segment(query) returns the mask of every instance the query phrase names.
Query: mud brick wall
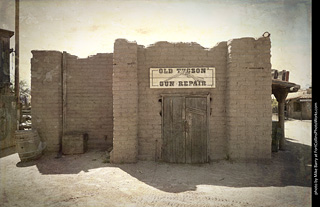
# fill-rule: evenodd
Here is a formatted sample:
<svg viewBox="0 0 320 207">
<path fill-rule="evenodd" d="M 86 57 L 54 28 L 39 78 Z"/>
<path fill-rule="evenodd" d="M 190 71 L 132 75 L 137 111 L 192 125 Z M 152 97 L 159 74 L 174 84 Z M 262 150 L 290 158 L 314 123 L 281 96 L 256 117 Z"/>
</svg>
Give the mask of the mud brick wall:
<svg viewBox="0 0 320 207">
<path fill-rule="evenodd" d="M 15 146 L 16 143 L 14 134 L 17 129 L 17 121 L 16 117 L 17 117 L 16 101 L 15 95 L 12 93 L 5 93 L 1 94 L 2 91 L 0 91 L 0 150 L 10 147 Z"/>
<path fill-rule="evenodd" d="M 114 151 L 112 156 L 114 162 L 133 162 L 136 158 L 140 160 L 157 160 L 161 155 L 162 136 L 161 123 L 161 94 L 202 94 L 209 93 L 211 98 L 210 105 L 208 151 L 211 160 L 215 160 L 227 158 L 244 160 L 257 159 L 269 159 L 271 155 L 271 80 L 270 75 L 271 71 L 270 56 L 271 43 L 269 38 L 242 38 L 220 43 L 210 49 L 206 49 L 195 43 L 177 43 L 159 42 L 146 48 L 122 39 L 115 42 L 113 91 L 114 105 Z M 207 89 L 160 89 L 150 88 L 149 69 L 153 67 L 202 67 L 215 67 L 216 87 Z"/>
<path fill-rule="evenodd" d="M 88 149 L 106 147 L 111 144 L 113 135 L 112 133 L 113 127 L 112 104 L 112 68 L 113 54 L 99 54 L 85 58 L 80 58 L 68 54 L 66 62 L 66 72 L 67 76 L 66 85 L 66 116 L 65 133 L 76 132 L 85 132 L 89 134 Z"/>
<path fill-rule="evenodd" d="M 175 93 L 178 94 L 196 94 L 200 93 L 205 94 L 210 93 L 211 100 L 210 104 L 211 112 L 209 119 L 209 131 L 210 137 L 208 145 L 210 159 L 220 159 L 224 158 L 226 152 L 225 121 L 226 121 L 225 112 L 226 76 L 227 45 L 226 42 L 222 42 L 210 49 L 206 49 L 196 43 L 177 43 L 159 42 L 146 48 L 140 46 L 138 50 L 138 71 L 139 93 L 139 131 L 138 135 L 139 143 L 139 159 L 144 160 L 157 160 L 161 153 L 162 138 L 161 137 L 161 104 L 158 100 L 161 98 L 161 94 Z M 150 88 L 149 68 L 154 67 L 203 67 L 207 67 L 211 66 L 215 67 L 216 81 L 216 87 L 207 89 L 158 89 Z"/>
<path fill-rule="evenodd" d="M 232 159 L 267 159 L 271 158 L 271 152 L 270 148 L 271 144 L 272 121 L 271 114 L 271 89 L 272 81 L 270 77 L 271 71 L 270 54 L 271 44 L 269 38 L 262 37 L 257 39 L 251 38 L 247 38 L 235 39 L 228 41 L 228 48 L 227 87 L 226 99 L 227 107 L 227 120 L 228 156 Z"/>
<path fill-rule="evenodd" d="M 138 145 L 137 147 L 138 139 L 138 93 L 137 70 L 137 44 L 133 42 L 129 42 L 123 39 L 116 40 L 114 45 L 113 66 L 113 108 L 114 122 L 113 135 L 114 139 L 113 144 L 113 150 L 111 154 L 111 161 L 115 163 L 129 162 L 133 162 L 137 161 Z"/>
<path fill-rule="evenodd" d="M 62 53 L 57 51 L 32 51 L 33 56 L 31 60 L 31 78 L 32 114 L 32 127 L 37 130 L 42 140 L 47 143 L 47 149 L 50 151 L 59 151 L 59 139 L 62 135 L 62 100 L 61 89 L 62 91 L 61 79 Z"/>
<path fill-rule="evenodd" d="M 67 54 L 64 60 L 61 52 L 53 51 L 33 51 L 32 66 L 32 104 L 33 126 L 48 145 L 49 150 L 57 151 L 62 132 L 77 132 L 82 131 L 89 134 L 89 149 L 103 146 L 113 143 L 113 150 L 111 154 L 111 161 L 116 163 L 133 162 L 140 160 L 157 160 L 161 157 L 162 137 L 161 115 L 162 106 L 160 100 L 163 94 L 210 94 L 210 103 L 208 151 L 211 160 L 215 160 L 227 158 L 236 159 L 269 159 L 271 155 L 271 86 L 270 39 L 262 37 L 257 39 L 251 38 L 234 39 L 227 42 L 218 43 L 214 48 L 206 49 L 196 43 L 175 43 L 161 42 L 145 47 L 123 39 L 119 39 L 115 41 L 113 54 L 100 54 L 83 59 Z M 150 88 L 150 77 L 149 70 L 153 67 L 157 68 L 192 67 L 215 67 L 215 88 L 190 88 L 172 89 Z"/>
<path fill-rule="evenodd" d="M 107 148 L 108 144 L 112 145 L 112 131 L 113 125 L 112 116 L 112 54 L 99 54 L 81 59 L 66 53 L 66 67 L 63 67 L 63 56 L 61 52 L 53 51 L 32 51 L 33 57 L 31 61 L 31 72 L 32 76 L 31 83 L 33 128 L 38 130 L 40 136 L 47 144 L 49 151 L 59 151 L 59 142 L 63 132 L 67 133 L 76 132 L 85 132 L 89 134 L 88 148 Z M 63 70 L 65 70 L 65 83 L 63 80 Z M 66 92 L 65 96 L 63 91 L 64 86 Z M 63 97 L 65 97 L 65 101 L 63 105 Z M 65 118 L 63 123 L 63 113 Z"/>
</svg>

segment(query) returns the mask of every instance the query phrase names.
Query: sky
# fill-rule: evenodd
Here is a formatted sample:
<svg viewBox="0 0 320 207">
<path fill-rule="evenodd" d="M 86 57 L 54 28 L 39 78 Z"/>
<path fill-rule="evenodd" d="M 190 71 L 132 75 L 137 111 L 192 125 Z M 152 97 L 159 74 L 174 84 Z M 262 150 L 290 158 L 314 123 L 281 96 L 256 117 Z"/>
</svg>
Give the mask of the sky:
<svg viewBox="0 0 320 207">
<path fill-rule="evenodd" d="M 115 39 L 124 38 L 130 41 L 135 41 L 140 45 L 149 45 L 159 41 L 180 42 L 196 42 L 207 48 L 213 47 L 219 42 L 242 37 L 260 37 L 267 30 L 271 35 L 271 64 L 274 69 L 290 71 L 290 81 L 299 84 L 303 88 L 311 87 L 311 0 L 157 0 L 76 0 L 20 0 L 20 79 L 26 81 L 30 86 L 30 61 L 32 57 L 31 50 L 53 50 L 64 51 L 82 58 L 99 53 L 112 53 Z M 14 31 L 15 0 L 0 0 L 0 28 Z M 14 35 L 11 39 L 11 47 L 14 48 Z M 13 79 L 14 66 L 12 65 L 11 70 Z"/>
</svg>

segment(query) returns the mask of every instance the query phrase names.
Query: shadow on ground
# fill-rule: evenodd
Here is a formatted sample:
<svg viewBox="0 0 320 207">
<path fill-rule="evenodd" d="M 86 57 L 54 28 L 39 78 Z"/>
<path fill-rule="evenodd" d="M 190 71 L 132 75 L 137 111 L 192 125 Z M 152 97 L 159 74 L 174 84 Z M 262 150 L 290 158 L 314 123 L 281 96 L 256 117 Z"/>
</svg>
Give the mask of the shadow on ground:
<svg viewBox="0 0 320 207">
<path fill-rule="evenodd" d="M 207 185 L 233 187 L 268 187 L 272 186 L 276 187 L 293 186 L 311 187 L 311 146 L 301 144 L 293 142 L 287 139 L 287 150 L 272 154 L 272 159 L 270 163 L 234 162 L 226 161 L 214 162 L 209 164 L 197 165 L 170 164 L 166 163 L 157 163 L 150 166 L 148 163 L 139 163 L 139 165 L 119 165 L 120 168 L 141 181 L 158 189 L 169 192 L 180 192 L 194 190 L 200 185 Z"/>
<path fill-rule="evenodd" d="M 59 156 L 54 153 L 45 153 L 42 157 L 37 160 L 30 161 L 26 162 L 20 162 L 15 165 L 18 167 L 27 167 L 36 165 L 38 169 L 41 174 L 77 174 L 81 172 L 89 172 L 90 169 L 94 169 L 108 166 L 106 160 L 106 151 L 101 151 L 91 150 L 83 154 L 71 155 L 65 155 Z"/>
<path fill-rule="evenodd" d="M 287 147 L 286 151 L 281 151 L 272 154 L 272 160 L 268 163 L 246 163 L 226 161 L 225 160 L 208 164 L 197 165 L 183 164 L 175 164 L 147 161 L 141 161 L 135 164 L 119 164 L 121 165 L 111 164 L 106 162 L 106 153 L 102 151 L 90 151 L 84 154 L 76 155 L 63 156 L 57 159 L 55 154 L 47 154 L 43 156 L 38 160 L 24 163 L 18 162 L 16 167 L 23 167 L 36 166 L 41 174 L 77 174 L 81 172 L 88 172 L 92 169 L 101 168 L 115 167 L 119 168 L 130 175 L 129 177 L 133 177 L 146 184 L 163 191 L 170 192 L 175 192 L 194 191 L 199 186 L 204 185 L 234 187 L 268 187 L 273 186 L 277 187 L 290 186 L 296 186 L 311 187 L 311 146 L 296 143 L 293 139 L 287 138 Z"/>
<path fill-rule="evenodd" d="M 13 147 L 11 147 L 3 149 L 0 150 L 0 158 L 8 156 L 16 153 L 16 151 L 15 146 Z"/>
</svg>

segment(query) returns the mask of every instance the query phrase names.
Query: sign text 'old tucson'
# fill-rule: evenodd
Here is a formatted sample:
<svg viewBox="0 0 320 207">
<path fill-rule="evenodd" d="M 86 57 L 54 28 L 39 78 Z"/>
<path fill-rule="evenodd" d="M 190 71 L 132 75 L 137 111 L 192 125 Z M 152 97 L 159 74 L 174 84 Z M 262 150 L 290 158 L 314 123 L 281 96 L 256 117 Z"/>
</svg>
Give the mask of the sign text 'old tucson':
<svg viewBox="0 0 320 207">
<path fill-rule="evenodd" d="M 215 67 L 189 67 L 187 68 L 150 68 L 150 88 L 215 88 Z"/>
</svg>

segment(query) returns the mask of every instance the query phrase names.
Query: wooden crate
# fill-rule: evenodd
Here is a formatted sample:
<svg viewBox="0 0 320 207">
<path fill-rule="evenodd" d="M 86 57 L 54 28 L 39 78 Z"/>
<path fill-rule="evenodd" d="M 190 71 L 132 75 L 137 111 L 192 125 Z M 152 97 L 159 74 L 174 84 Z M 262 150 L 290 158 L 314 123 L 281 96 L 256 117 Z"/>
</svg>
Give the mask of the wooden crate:
<svg viewBox="0 0 320 207">
<path fill-rule="evenodd" d="M 87 133 L 79 132 L 70 132 L 63 135 L 62 142 L 62 153 L 67 155 L 70 154 L 81 154 L 86 152 L 87 150 L 88 135 Z"/>
</svg>

